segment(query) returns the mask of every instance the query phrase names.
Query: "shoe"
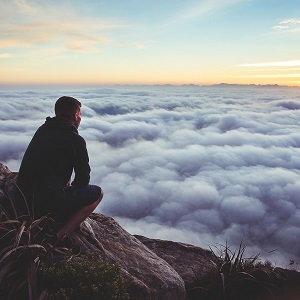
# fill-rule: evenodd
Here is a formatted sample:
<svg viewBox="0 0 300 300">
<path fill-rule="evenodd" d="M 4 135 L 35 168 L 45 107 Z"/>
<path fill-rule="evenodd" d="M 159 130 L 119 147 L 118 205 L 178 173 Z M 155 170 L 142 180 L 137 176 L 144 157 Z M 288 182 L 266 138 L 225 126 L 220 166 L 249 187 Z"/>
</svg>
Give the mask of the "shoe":
<svg viewBox="0 0 300 300">
<path fill-rule="evenodd" d="M 77 255 L 80 254 L 81 250 L 80 246 L 73 242 L 71 238 L 69 237 L 67 237 L 63 240 L 59 240 L 56 235 L 56 234 L 50 237 L 45 240 L 46 243 L 52 250 L 60 252 L 67 252 L 71 251 L 73 255 Z"/>
</svg>

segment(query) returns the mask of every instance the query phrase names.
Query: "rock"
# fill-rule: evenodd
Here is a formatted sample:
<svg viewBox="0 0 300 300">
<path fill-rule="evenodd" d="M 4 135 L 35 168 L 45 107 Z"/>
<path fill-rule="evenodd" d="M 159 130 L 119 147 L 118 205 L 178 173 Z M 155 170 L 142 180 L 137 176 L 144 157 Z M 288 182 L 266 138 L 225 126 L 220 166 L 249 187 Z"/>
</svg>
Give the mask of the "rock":
<svg viewBox="0 0 300 300">
<path fill-rule="evenodd" d="M 16 181 L 18 173 L 16 172 L 11 172 L 6 166 L 1 163 L 0 164 L 0 203 L 3 209 L 4 209 L 9 212 L 10 215 L 15 215 L 14 210 L 15 212 L 14 190 L 15 192 L 16 185 Z"/>
<path fill-rule="evenodd" d="M 1 163 L 0 164 L 0 188 L 4 196 L 5 193 L 6 197 L 8 194 L 6 193 L 7 191 L 9 192 L 9 196 L 12 197 L 13 195 L 11 192 L 13 191 L 15 183 L 17 176 L 17 172 L 11 172 L 6 166 Z"/>
<path fill-rule="evenodd" d="M 134 300 L 155 299 L 168 300 L 185 299 L 185 285 L 183 280 L 173 268 L 164 260 L 158 256 L 143 244 L 136 238 L 123 229 L 114 219 L 100 214 L 93 214 L 83 222 L 81 227 L 71 237 L 82 250 L 82 255 L 87 254 L 99 255 L 104 260 L 119 265 L 124 276 L 132 280 L 132 283 L 129 289 L 130 299 Z"/>
<path fill-rule="evenodd" d="M 200 247 L 182 243 L 156 239 L 151 239 L 146 237 L 135 235 L 141 242 L 160 257 L 170 264 L 184 280 L 187 290 L 191 288 L 200 286 L 201 281 L 205 275 L 207 275 L 216 265 L 218 258 L 209 250 L 204 249 Z"/>
</svg>

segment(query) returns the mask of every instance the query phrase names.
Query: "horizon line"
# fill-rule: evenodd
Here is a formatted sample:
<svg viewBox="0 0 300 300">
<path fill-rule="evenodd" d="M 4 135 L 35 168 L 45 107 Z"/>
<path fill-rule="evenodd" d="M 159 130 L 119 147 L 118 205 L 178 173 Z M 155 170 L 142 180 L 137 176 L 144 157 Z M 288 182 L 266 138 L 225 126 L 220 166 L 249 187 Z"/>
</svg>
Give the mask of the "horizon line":
<svg viewBox="0 0 300 300">
<path fill-rule="evenodd" d="M 299 88 L 300 85 L 288 85 L 273 83 L 275 84 L 270 84 L 240 83 L 242 84 L 236 83 L 228 83 L 220 82 L 222 83 L 206 84 L 182 83 L 183 84 L 161 83 L 0 83 L 0 87 L 8 86 L 12 87 L 13 86 L 19 87 L 32 86 L 41 87 L 46 86 L 44 87 L 50 86 L 48 87 L 55 86 L 64 86 L 68 87 L 79 86 L 83 87 L 94 86 L 159 86 L 163 87 L 164 86 L 183 87 L 187 86 L 204 87 L 218 87 L 216 86 L 223 87 L 280 87 L 295 88 Z"/>
</svg>

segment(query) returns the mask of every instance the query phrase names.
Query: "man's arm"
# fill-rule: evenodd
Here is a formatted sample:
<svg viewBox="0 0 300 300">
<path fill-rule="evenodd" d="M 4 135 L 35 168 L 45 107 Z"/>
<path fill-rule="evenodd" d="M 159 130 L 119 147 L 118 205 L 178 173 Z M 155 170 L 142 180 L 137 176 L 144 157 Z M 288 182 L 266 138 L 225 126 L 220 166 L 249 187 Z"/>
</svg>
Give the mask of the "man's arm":
<svg viewBox="0 0 300 300">
<path fill-rule="evenodd" d="M 89 158 L 86 146 L 86 142 L 85 141 L 81 136 L 77 135 L 75 140 L 74 147 L 74 165 L 75 177 L 72 183 L 72 185 L 83 186 L 85 186 L 89 184 L 90 178 L 90 171 L 91 171 L 89 163 Z"/>
</svg>

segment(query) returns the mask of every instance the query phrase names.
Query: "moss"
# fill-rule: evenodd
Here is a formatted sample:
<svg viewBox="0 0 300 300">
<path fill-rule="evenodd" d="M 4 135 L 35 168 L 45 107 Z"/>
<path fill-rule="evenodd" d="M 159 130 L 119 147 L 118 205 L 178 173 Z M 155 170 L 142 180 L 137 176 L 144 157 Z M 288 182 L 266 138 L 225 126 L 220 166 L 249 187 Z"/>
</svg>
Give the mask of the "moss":
<svg viewBox="0 0 300 300">
<path fill-rule="evenodd" d="M 48 289 L 48 300 L 69 300 L 84 299 L 88 300 L 99 299 L 103 299 L 108 300 L 112 299 L 121 300 L 128 300 L 129 296 L 127 291 L 128 281 L 123 278 L 120 272 L 120 268 L 116 265 L 104 263 L 98 259 L 90 257 L 80 261 L 71 261 L 52 266 L 43 265 L 42 269 L 44 280 L 44 288 Z"/>
</svg>

